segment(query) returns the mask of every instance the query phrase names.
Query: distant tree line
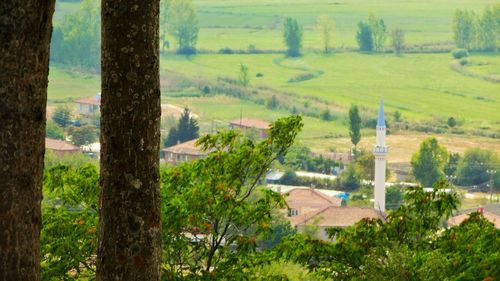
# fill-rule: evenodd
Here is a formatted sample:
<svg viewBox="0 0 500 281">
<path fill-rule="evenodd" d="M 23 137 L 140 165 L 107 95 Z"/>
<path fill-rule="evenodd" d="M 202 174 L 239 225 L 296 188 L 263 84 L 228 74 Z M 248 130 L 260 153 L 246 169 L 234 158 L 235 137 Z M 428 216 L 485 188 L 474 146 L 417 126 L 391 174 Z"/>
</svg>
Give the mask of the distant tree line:
<svg viewBox="0 0 500 281">
<path fill-rule="evenodd" d="M 438 143 L 437 139 L 433 138 L 428 138 L 421 143 L 419 151 L 414 154 L 411 160 L 412 170 L 413 175 L 418 182 L 425 186 L 429 187 L 441 179 L 446 178 L 451 182 L 462 186 L 478 186 L 483 187 L 491 185 L 496 189 L 500 189 L 500 172 L 498 172 L 500 165 L 500 155 L 490 150 L 478 148 L 470 148 L 465 151 L 463 155 L 456 153 L 449 153 L 446 148 Z"/>
<path fill-rule="evenodd" d="M 456 47 L 469 50 L 496 51 L 500 41 L 500 4 L 496 4 L 494 7 L 486 6 L 481 15 L 475 13 L 474 11 L 466 9 L 457 9 L 454 15 L 452 27 L 453 27 L 454 39 Z"/>
</svg>

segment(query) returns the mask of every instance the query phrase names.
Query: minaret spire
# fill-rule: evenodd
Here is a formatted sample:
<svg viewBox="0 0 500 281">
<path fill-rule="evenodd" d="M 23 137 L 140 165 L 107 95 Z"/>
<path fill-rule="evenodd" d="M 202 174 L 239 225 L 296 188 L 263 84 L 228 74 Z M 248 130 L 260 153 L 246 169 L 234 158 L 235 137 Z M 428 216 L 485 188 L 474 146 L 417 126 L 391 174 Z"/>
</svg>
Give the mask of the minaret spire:
<svg viewBox="0 0 500 281">
<path fill-rule="evenodd" d="M 380 99 L 380 102 L 377 120 L 376 133 L 376 144 L 373 151 L 375 158 L 375 180 L 374 178 L 375 185 L 375 189 L 374 208 L 383 212 L 385 211 L 385 192 L 386 160 L 388 149 L 385 143 L 386 129 L 384 111 L 382 99 Z"/>
</svg>

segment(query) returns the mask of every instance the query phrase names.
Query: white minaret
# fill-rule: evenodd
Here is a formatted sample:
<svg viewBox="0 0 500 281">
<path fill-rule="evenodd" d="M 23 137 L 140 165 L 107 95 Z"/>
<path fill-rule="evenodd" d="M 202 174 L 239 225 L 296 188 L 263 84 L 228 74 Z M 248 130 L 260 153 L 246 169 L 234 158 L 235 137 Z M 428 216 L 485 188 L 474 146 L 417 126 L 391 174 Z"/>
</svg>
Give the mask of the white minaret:
<svg viewBox="0 0 500 281">
<path fill-rule="evenodd" d="M 385 212 L 385 187 L 386 165 L 386 160 L 388 149 L 385 144 L 386 128 L 385 122 L 383 105 L 381 99 L 378 115 L 376 129 L 376 144 L 373 151 L 375 158 L 375 179 L 374 204 L 374 208 L 383 212 Z"/>
</svg>

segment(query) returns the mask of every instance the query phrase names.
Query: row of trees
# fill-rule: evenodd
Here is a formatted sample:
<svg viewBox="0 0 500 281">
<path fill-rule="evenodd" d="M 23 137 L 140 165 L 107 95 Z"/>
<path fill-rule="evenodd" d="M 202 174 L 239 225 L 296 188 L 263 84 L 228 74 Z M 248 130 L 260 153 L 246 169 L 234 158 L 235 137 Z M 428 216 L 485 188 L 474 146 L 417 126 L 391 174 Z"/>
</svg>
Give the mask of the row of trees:
<svg viewBox="0 0 500 281">
<path fill-rule="evenodd" d="M 101 42 L 100 31 L 101 26 L 100 1 L 90 0 L 83 0 L 78 10 L 66 16 L 59 25 L 55 25 L 52 36 L 50 59 L 54 62 L 67 64 L 84 70 L 96 72 L 100 72 L 100 46 Z M 178 54 L 192 54 L 196 52 L 196 45 L 199 28 L 194 5 L 191 0 L 161 0 L 161 7 L 160 30 L 160 38 L 162 50 L 170 47 L 170 40 L 174 39 Z M 129 51 L 124 49 L 123 52 L 127 53 Z"/>
<path fill-rule="evenodd" d="M 500 176 L 496 172 L 500 166 L 500 156 L 491 150 L 476 148 L 471 148 L 466 150 L 463 155 L 456 153 L 449 153 L 444 146 L 440 146 L 436 138 L 428 138 L 421 143 L 419 150 L 412 157 L 411 162 L 413 175 L 423 186 L 431 186 L 440 179 L 447 177 L 451 181 L 460 185 L 467 186 L 493 184 L 494 187 L 500 188 Z"/>
<path fill-rule="evenodd" d="M 453 18 L 453 26 L 454 39 L 456 47 L 471 50 L 495 51 L 500 43 L 500 4 L 496 4 L 494 7 L 486 6 L 481 15 L 476 14 L 474 11 L 465 9 L 457 9 Z"/>
<path fill-rule="evenodd" d="M 387 28 L 383 19 L 376 17 L 375 13 L 370 13 L 366 22 L 362 21 L 358 22 L 358 30 L 356 35 L 356 39 L 360 50 L 369 52 L 372 51 L 376 51 L 378 52 L 383 51 L 386 45 L 387 33 Z M 391 45 L 395 53 L 399 53 L 403 50 L 405 38 L 404 33 L 402 29 L 397 28 L 392 30 L 390 34 L 391 38 Z"/>
</svg>

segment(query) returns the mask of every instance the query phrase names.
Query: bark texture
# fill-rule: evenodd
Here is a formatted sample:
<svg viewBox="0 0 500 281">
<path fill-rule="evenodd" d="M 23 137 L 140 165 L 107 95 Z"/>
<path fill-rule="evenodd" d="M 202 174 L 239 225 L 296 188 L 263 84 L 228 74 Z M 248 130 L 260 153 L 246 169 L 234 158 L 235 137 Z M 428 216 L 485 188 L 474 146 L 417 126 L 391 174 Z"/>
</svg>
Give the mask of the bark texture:
<svg viewBox="0 0 500 281">
<path fill-rule="evenodd" d="M 39 280 L 39 242 L 41 219 L 41 211 L 43 159 L 45 147 L 45 112 L 47 96 L 49 53 L 49 46 L 52 27 L 51 23 L 55 0 L 9 0 L 0 2 L 0 281 Z"/>
<path fill-rule="evenodd" d="M 102 0 L 101 58 L 102 70 L 101 133 L 101 176 L 100 219 L 97 280 L 160 280 L 161 252 L 160 198 L 159 188 L 160 96 L 159 71 L 159 0 L 146 1 L 142 0 Z"/>
</svg>

